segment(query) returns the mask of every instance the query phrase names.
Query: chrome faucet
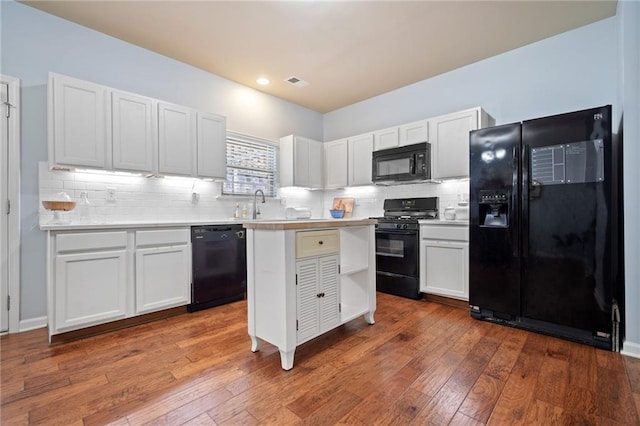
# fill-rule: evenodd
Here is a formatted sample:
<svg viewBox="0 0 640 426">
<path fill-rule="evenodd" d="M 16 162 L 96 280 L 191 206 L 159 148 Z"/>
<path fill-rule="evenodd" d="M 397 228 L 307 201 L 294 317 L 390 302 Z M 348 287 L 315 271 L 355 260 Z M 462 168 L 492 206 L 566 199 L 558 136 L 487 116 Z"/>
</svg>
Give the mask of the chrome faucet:
<svg viewBox="0 0 640 426">
<path fill-rule="evenodd" d="M 265 197 L 264 193 L 262 189 L 257 189 L 254 194 L 253 207 L 253 212 L 252 217 L 253 219 L 257 219 L 257 215 L 261 214 L 260 213 L 259 208 L 257 202 L 257 195 L 260 193 L 262 197 L 261 203 L 265 203 Z"/>
</svg>

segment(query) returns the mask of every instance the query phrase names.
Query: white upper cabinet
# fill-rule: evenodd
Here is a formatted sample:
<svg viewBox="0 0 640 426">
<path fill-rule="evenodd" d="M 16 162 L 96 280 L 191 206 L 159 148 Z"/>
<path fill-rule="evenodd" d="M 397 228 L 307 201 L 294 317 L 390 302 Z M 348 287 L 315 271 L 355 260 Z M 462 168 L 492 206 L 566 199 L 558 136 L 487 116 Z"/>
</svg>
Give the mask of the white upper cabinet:
<svg viewBox="0 0 640 426">
<path fill-rule="evenodd" d="M 325 188 L 330 189 L 344 188 L 348 186 L 348 140 L 346 139 L 324 143 L 325 165 Z"/>
<path fill-rule="evenodd" d="M 293 186 L 312 188 L 322 188 L 324 183 L 323 174 L 324 167 L 323 162 L 324 153 L 322 142 L 294 135 L 290 135 L 280 139 L 280 184 L 282 187 Z"/>
<path fill-rule="evenodd" d="M 51 164 L 80 166 L 103 168 L 107 166 L 106 147 L 107 118 L 108 114 L 106 90 L 103 86 L 56 74 L 50 74 L 49 81 L 49 122 L 50 130 L 49 157 Z"/>
<path fill-rule="evenodd" d="M 396 147 L 399 145 L 399 127 L 386 128 L 388 129 L 379 130 L 374 132 L 374 150 L 376 151 Z"/>
<path fill-rule="evenodd" d="M 165 103 L 158 103 L 159 167 L 159 172 L 162 173 L 189 176 L 195 175 L 196 155 L 196 112 L 192 109 L 176 105 Z"/>
<path fill-rule="evenodd" d="M 112 128 L 111 132 L 113 156 L 113 168 L 118 170 L 141 171 L 152 173 L 157 172 L 157 147 L 155 103 L 152 99 L 113 90 L 111 94 L 112 118 Z"/>
<path fill-rule="evenodd" d="M 493 119 L 480 108 L 474 108 L 468 110 L 444 115 L 430 119 L 432 170 L 432 179 L 440 179 L 462 177 L 468 177 L 469 173 L 468 159 L 469 155 L 469 132 L 476 129 L 493 125 Z"/>
<path fill-rule="evenodd" d="M 374 137 L 372 133 L 352 137 L 348 139 L 349 159 L 348 158 L 349 169 L 348 167 L 349 186 L 366 185 L 372 184 L 372 154 L 374 146 Z"/>
<path fill-rule="evenodd" d="M 402 146 L 425 142 L 429 142 L 429 124 L 428 120 L 422 120 L 418 121 L 409 123 L 399 126 L 399 145 Z"/>
<path fill-rule="evenodd" d="M 226 178 L 226 121 L 225 117 L 209 113 L 197 112 L 197 175 L 201 177 L 224 179 Z"/>
<path fill-rule="evenodd" d="M 49 122 L 49 165 L 76 166 L 112 170 L 192 176 L 221 179 L 226 178 L 226 118 L 221 116 L 196 110 L 57 74 L 49 73 L 48 108 Z M 319 148 L 320 158 L 323 152 Z"/>
</svg>

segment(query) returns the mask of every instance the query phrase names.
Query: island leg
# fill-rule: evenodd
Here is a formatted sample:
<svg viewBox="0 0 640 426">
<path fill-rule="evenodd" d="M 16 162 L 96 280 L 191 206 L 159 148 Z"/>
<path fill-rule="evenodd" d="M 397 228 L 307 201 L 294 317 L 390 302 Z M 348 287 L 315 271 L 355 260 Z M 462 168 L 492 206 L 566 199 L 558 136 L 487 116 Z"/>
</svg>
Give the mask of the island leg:
<svg viewBox="0 0 640 426">
<path fill-rule="evenodd" d="M 285 350 L 279 349 L 281 360 L 281 365 L 284 370 L 288 370 L 292 369 L 293 365 L 294 359 L 295 348 L 290 350 Z"/>
<path fill-rule="evenodd" d="M 251 343 L 251 350 L 252 352 L 256 352 L 260 350 L 261 346 L 262 346 L 263 340 L 254 335 L 250 335 Z"/>
<path fill-rule="evenodd" d="M 364 314 L 364 318 L 367 323 L 372 325 L 375 324 L 374 315 L 374 311 L 371 311 Z"/>
</svg>

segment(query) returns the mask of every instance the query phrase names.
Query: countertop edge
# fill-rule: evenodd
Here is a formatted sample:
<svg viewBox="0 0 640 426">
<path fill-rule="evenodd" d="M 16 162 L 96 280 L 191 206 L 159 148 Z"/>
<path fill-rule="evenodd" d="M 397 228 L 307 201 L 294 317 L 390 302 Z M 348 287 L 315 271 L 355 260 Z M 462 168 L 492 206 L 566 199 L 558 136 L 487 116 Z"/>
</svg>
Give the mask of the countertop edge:
<svg viewBox="0 0 640 426">
<path fill-rule="evenodd" d="M 437 220 L 419 220 L 419 224 L 422 225 L 427 225 L 442 226 L 446 225 L 455 226 L 469 226 L 469 221 L 467 220 L 450 220 L 441 219 Z"/>
<path fill-rule="evenodd" d="M 189 220 L 173 221 L 142 221 L 99 223 L 80 223 L 58 224 L 45 223 L 39 225 L 39 229 L 43 231 L 53 231 L 57 232 L 72 231 L 95 230 L 132 229 L 136 229 L 143 228 L 148 229 L 178 227 L 186 227 L 208 225 L 241 225 L 247 228 L 256 228 L 256 226 L 244 226 L 247 225 L 270 224 L 271 228 L 276 225 L 302 225 L 319 224 L 312 227 L 328 227 L 366 225 L 372 225 L 376 223 L 375 219 L 321 219 L 288 220 L 284 219 L 262 219 L 258 220 L 236 219 Z M 286 229 L 297 229 L 294 227 L 289 227 Z"/>
<path fill-rule="evenodd" d="M 378 222 L 374 219 L 318 219 L 316 220 L 313 219 L 309 220 L 286 220 L 249 222 L 242 225 L 247 229 L 266 230 L 282 230 L 305 229 L 330 228 L 334 227 L 361 226 L 374 225 Z"/>
</svg>

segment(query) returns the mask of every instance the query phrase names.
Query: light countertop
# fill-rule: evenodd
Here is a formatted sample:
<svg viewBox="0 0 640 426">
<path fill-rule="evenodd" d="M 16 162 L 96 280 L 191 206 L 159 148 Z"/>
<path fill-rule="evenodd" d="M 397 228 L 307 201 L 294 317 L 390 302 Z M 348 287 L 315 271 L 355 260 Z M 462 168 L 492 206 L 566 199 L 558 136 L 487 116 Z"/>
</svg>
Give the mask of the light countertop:
<svg viewBox="0 0 640 426">
<path fill-rule="evenodd" d="M 353 226 L 374 225 L 377 221 L 374 219 L 306 219 L 304 220 L 275 220 L 271 221 L 267 220 L 263 220 L 243 223 L 243 226 L 248 229 L 269 230 L 309 229 L 335 227 Z"/>
<path fill-rule="evenodd" d="M 152 221 L 144 220 L 97 222 L 84 223 L 74 222 L 63 224 L 44 223 L 39 226 L 41 230 L 50 231 L 104 230 L 115 229 L 165 228 L 170 227 L 186 227 L 204 225 L 222 225 L 231 224 L 244 225 L 245 228 L 262 229 L 304 229 L 328 227 L 353 226 L 364 225 L 372 225 L 377 222 L 372 219 L 277 219 L 231 219 L 225 219 L 169 220 Z"/>
</svg>

